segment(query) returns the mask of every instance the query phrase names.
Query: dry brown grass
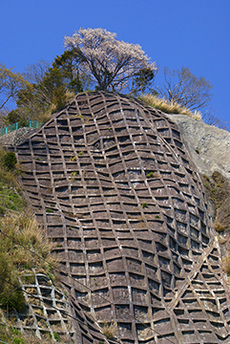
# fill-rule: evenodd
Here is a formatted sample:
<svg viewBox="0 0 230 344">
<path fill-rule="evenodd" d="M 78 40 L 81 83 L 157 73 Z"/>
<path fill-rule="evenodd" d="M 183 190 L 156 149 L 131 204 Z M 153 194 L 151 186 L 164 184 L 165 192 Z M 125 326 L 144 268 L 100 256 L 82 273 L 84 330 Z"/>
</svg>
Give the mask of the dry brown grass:
<svg viewBox="0 0 230 344">
<path fill-rule="evenodd" d="M 0 222 L 0 227 L 1 231 L 0 238 L 0 275 L 1 279 L 0 288 L 0 307 L 9 310 L 14 308 L 21 312 L 25 307 L 25 302 L 23 294 L 19 285 L 18 278 L 22 271 L 29 271 L 33 268 L 41 270 L 52 279 L 54 279 L 53 269 L 57 264 L 55 259 L 51 253 L 53 245 L 44 234 L 43 230 L 38 225 L 34 217 L 29 214 L 19 214 L 11 212 L 8 216 L 3 217 Z"/>
<path fill-rule="evenodd" d="M 225 257 L 222 261 L 223 266 L 223 270 L 225 271 L 227 275 L 230 275 L 230 256 Z"/>
<path fill-rule="evenodd" d="M 108 322 L 104 324 L 103 329 L 102 331 L 105 336 L 109 339 L 111 339 L 111 340 L 115 338 L 115 336 L 117 329 L 117 325 L 113 320 L 112 322 Z"/>
<path fill-rule="evenodd" d="M 224 226 L 219 223 L 220 222 L 215 222 L 213 227 L 214 227 L 215 230 L 219 233 L 224 231 L 225 230 Z"/>
<path fill-rule="evenodd" d="M 45 235 L 45 234 L 41 227 L 38 225 L 34 216 L 27 214 L 23 214 L 11 213 L 11 214 L 2 218 L 0 225 L 2 232 L 2 239 L 1 246 L 2 250 L 7 250 L 8 254 L 12 260 L 14 265 L 19 269 L 23 269 L 25 266 L 30 269 L 31 267 L 42 266 L 45 270 L 48 265 L 52 265 L 55 264 L 55 258 L 50 254 L 54 246 Z M 42 257 L 44 259 L 40 259 L 38 256 Z M 36 255 L 31 252 L 36 252 Z M 8 237 L 4 236 L 5 233 Z M 47 262 L 43 261 L 46 260 Z"/>
<path fill-rule="evenodd" d="M 184 107 L 183 107 L 177 103 L 172 104 L 170 102 L 163 98 L 158 98 L 158 97 L 151 94 L 145 94 L 147 95 L 140 96 L 139 99 L 145 103 L 146 103 L 151 106 L 164 112 L 170 114 L 183 114 L 193 117 L 193 115 L 191 111 L 188 108 Z"/>
</svg>

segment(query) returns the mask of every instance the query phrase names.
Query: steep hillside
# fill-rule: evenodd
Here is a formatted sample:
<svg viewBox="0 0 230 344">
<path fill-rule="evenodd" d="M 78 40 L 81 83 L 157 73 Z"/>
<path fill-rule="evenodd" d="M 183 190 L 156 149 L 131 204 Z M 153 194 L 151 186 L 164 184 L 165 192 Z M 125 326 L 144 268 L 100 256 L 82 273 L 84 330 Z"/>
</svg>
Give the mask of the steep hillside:
<svg viewBox="0 0 230 344">
<path fill-rule="evenodd" d="M 179 127 L 162 112 L 145 106 L 141 103 L 113 93 L 91 92 L 79 94 L 67 108 L 52 117 L 50 121 L 16 148 L 17 157 L 24 169 L 22 182 L 36 214 L 38 221 L 43 225 L 48 237 L 55 243 L 54 251 L 59 256 L 62 281 L 71 302 L 77 343 L 91 343 L 118 342 L 124 344 L 150 343 L 154 344 L 173 343 L 230 343 L 230 328 L 229 295 L 222 270 L 219 247 L 209 214 L 205 190 L 201 178 L 184 145 Z"/>
<path fill-rule="evenodd" d="M 179 126 L 182 137 L 187 148 L 198 170 L 201 174 L 211 176 L 216 171 L 220 172 L 230 183 L 230 134 L 228 131 L 212 126 L 208 125 L 201 120 L 196 120 L 192 117 L 181 115 L 166 115 L 170 118 Z"/>
</svg>

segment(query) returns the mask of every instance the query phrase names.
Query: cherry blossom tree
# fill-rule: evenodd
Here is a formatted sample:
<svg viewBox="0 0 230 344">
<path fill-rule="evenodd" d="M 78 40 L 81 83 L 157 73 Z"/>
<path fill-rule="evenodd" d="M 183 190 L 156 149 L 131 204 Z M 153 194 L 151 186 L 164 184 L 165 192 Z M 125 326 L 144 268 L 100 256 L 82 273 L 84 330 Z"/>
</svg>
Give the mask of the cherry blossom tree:
<svg viewBox="0 0 230 344">
<path fill-rule="evenodd" d="M 115 90 L 119 91 L 128 87 L 129 82 L 135 77 L 140 70 L 148 70 L 155 71 L 157 68 L 155 62 L 150 62 L 150 58 L 145 54 L 140 45 L 137 45 L 123 42 L 116 39 L 116 34 L 100 28 L 94 29 L 84 29 L 80 28 L 79 31 L 71 36 L 65 36 L 64 43 L 67 49 L 75 51 L 79 61 L 79 66 L 82 72 L 85 73 L 96 83 L 99 90 Z"/>
</svg>

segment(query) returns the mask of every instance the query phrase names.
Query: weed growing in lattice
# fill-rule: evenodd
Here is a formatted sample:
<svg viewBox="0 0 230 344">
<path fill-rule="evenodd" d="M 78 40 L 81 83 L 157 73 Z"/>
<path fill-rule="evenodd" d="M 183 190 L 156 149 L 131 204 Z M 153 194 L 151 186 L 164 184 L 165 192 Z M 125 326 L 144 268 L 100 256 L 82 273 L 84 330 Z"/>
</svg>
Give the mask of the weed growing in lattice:
<svg viewBox="0 0 230 344">
<path fill-rule="evenodd" d="M 148 204 L 145 202 L 141 204 L 141 206 L 143 209 L 148 208 Z"/>
<path fill-rule="evenodd" d="M 104 324 L 103 329 L 103 333 L 107 338 L 112 340 L 113 339 L 115 338 L 115 334 L 117 329 L 117 326 L 115 322 L 113 321 L 110 323 L 108 323 L 108 322 Z"/>
</svg>

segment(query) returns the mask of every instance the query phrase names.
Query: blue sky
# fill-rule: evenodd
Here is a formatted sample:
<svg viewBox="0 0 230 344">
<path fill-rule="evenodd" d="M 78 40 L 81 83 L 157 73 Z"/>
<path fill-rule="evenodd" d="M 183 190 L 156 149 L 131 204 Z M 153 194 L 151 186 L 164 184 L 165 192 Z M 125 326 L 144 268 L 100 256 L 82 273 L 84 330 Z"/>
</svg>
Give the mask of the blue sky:
<svg viewBox="0 0 230 344">
<path fill-rule="evenodd" d="M 129 43 L 140 44 L 151 60 L 156 62 L 159 68 L 159 72 L 156 78 L 155 86 L 160 85 L 163 79 L 163 70 L 166 65 L 171 69 L 177 69 L 182 67 L 188 67 L 192 73 L 199 77 L 205 77 L 213 86 L 213 92 L 214 96 L 212 104 L 217 116 L 230 127 L 229 105 L 230 75 L 230 0 L 102 0 L 1 0 L 0 5 L 0 62 L 4 63 L 8 68 L 15 67 L 15 71 L 23 72 L 26 67 L 41 60 L 52 62 L 55 56 L 64 52 L 63 41 L 65 35 L 71 35 L 81 27 L 86 28 L 96 28 L 100 27 L 117 33 L 117 38 Z"/>
</svg>

